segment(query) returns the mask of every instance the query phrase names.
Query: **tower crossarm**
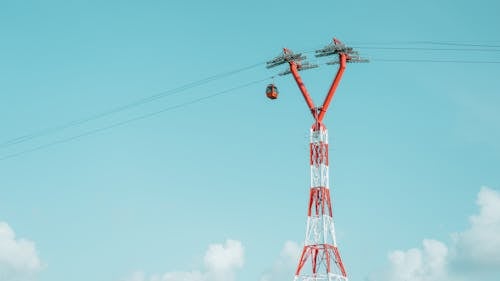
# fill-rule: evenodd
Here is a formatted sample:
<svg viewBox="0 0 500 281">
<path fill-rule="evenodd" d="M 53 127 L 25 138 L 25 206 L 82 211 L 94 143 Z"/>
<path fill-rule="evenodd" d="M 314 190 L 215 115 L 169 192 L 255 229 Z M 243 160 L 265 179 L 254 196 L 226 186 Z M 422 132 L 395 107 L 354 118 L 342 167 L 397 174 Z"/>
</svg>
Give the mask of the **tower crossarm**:
<svg viewBox="0 0 500 281">
<path fill-rule="evenodd" d="M 283 48 L 283 53 L 280 55 L 271 60 L 266 62 L 266 68 L 271 68 L 290 62 L 294 61 L 295 62 L 299 62 L 306 59 L 307 58 L 300 53 L 295 53 L 289 49 L 285 48 Z"/>
<path fill-rule="evenodd" d="M 288 63 L 289 65 L 289 69 L 279 73 L 280 76 L 290 74 L 293 76 L 316 123 L 321 124 L 323 120 L 337 88 L 343 75 L 347 63 L 364 62 L 368 62 L 368 60 L 359 56 L 358 52 L 351 47 L 347 46 L 339 40 L 333 37 L 333 41 L 328 45 L 319 50 L 315 50 L 315 56 L 318 57 L 332 56 L 333 55 L 338 57 L 338 59 L 326 63 L 329 65 L 339 64 L 339 67 L 321 107 L 316 107 L 311 97 L 300 76 L 299 71 L 318 67 L 318 65 L 305 62 L 306 56 L 304 56 L 300 53 L 295 53 L 289 49 L 283 47 L 283 53 L 271 60 L 266 62 L 266 67 L 271 68 Z"/>
<path fill-rule="evenodd" d="M 357 52 L 353 50 L 353 48 L 347 46 L 338 39 L 334 38 L 332 43 L 326 46 L 322 49 L 316 51 L 316 57 L 321 57 L 334 55 L 338 57 L 338 61 L 330 62 L 326 64 L 338 64 L 339 67 L 321 107 L 316 107 L 300 76 L 299 71 L 301 70 L 318 67 L 301 61 L 306 58 L 300 55 L 296 55 L 288 49 L 285 48 L 282 56 L 276 58 L 268 63 L 270 64 L 275 63 L 283 63 L 288 62 L 290 69 L 284 72 L 279 75 L 292 74 L 303 96 L 306 103 L 314 118 L 317 124 L 321 124 L 331 102 L 345 70 L 347 63 L 356 62 L 368 62 L 368 59 L 360 58 Z"/>
<path fill-rule="evenodd" d="M 343 75 L 346 65 L 348 57 L 347 53 L 339 53 L 339 68 L 337 72 L 330 88 L 321 107 L 315 107 L 314 103 L 310 95 L 305 86 L 299 73 L 299 69 L 295 61 L 289 61 L 290 68 L 290 72 L 293 76 L 313 116 L 317 123 L 321 123 L 326 113 L 331 101 L 338 86 Z"/>
</svg>

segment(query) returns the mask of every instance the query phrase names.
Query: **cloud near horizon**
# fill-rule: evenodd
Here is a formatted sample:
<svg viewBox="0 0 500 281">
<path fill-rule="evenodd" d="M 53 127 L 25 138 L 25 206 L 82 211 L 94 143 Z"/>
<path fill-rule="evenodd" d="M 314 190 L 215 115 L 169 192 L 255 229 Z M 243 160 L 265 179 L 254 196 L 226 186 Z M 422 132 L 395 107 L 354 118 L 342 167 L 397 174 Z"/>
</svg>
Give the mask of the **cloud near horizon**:
<svg viewBox="0 0 500 281">
<path fill-rule="evenodd" d="M 275 262 L 272 268 L 264 273 L 259 281 L 291 280 L 292 280 L 299 257 L 301 249 L 301 247 L 298 243 L 291 241 L 286 241 L 280 254 L 278 258 Z"/>
<path fill-rule="evenodd" d="M 0 281 L 25 281 L 34 279 L 36 275 L 42 268 L 42 264 L 36 250 L 34 242 L 24 239 L 16 237 L 14 230 L 5 222 L 0 222 Z"/>
<path fill-rule="evenodd" d="M 483 186 L 478 193 L 476 203 L 479 208 L 479 212 L 469 217 L 469 226 L 463 231 L 450 234 L 451 240 L 447 243 L 433 239 L 424 239 L 421 246 L 405 250 L 394 250 L 388 254 L 388 266 L 384 271 L 373 274 L 366 279 L 370 281 L 468 281 L 472 280 L 491 281 L 498 281 L 500 274 L 500 191 Z M 223 244 L 210 244 L 204 256 L 204 271 L 197 270 L 180 272 L 168 272 L 163 274 L 147 275 L 139 271 L 130 276 L 126 281 L 236 281 L 236 271 L 244 266 L 244 249 L 240 241 L 228 240 Z M 291 280 L 301 248 L 296 242 L 286 241 L 279 255 L 272 266 L 261 275 L 260 281 Z"/>
<path fill-rule="evenodd" d="M 244 264 L 244 249 L 241 242 L 236 240 L 228 240 L 223 244 L 210 244 L 204 256 L 204 264 L 205 270 L 182 271 L 168 272 L 161 274 L 155 274 L 148 276 L 144 273 L 139 271 L 134 273 L 126 280 L 129 281 L 235 281 L 236 273 L 237 270 L 242 268 Z"/>
<path fill-rule="evenodd" d="M 448 246 L 442 242 L 431 239 L 423 240 L 422 247 L 405 250 L 397 250 L 388 254 L 390 265 L 383 273 L 375 274 L 368 279 L 372 281 L 464 281 L 472 280 L 498 281 L 500 274 L 500 192 L 487 187 L 482 187 L 477 196 L 476 202 L 479 208 L 479 213 L 469 218 L 470 226 L 465 230 L 458 233 L 451 234 L 451 241 Z"/>
</svg>

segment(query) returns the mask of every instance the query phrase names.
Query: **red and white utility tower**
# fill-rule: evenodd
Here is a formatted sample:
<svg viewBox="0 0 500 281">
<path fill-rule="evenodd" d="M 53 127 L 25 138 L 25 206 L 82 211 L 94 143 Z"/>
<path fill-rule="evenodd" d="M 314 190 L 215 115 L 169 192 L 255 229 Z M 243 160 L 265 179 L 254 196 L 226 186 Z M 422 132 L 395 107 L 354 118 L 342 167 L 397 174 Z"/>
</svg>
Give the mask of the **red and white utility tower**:
<svg viewBox="0 0 500 281">
<path fill-rule="evenodd" d="M 360 58 L 355 51 L 334 38 L 332 43 L 320 50 L 316 50 L 316 57 L 329 56 L 333 55 L 338 56 L 338 60 L 328 62 L 327 65 L 338 64 L 339 68 L 330 88 L 321 106 L 316 108 L 299 74 L 303 70 L 317 67 L 319 66 L 302 61 L 307 58 L 301 54 L 296 54 L 285 48 L 283 54 L 266 63 L 268 69 L 285 63 L 289 63 L 289 70 L 283 71 L 280 75 L 292 74 L 312 114 L 314 121 L 310 131 L 310 165 L 311 181 L 307 217 L 305 241 L 296 269 L 294 281 L 324 281 L 344 281 L 348 280 L 346 271 L 336 241 L 331 198 L 329 184 L 328 133 L 323 121 L 336 89 L 342 77 L 347 63 L 356 62 L 368 62 L 368 60 Z"/>
</svg>

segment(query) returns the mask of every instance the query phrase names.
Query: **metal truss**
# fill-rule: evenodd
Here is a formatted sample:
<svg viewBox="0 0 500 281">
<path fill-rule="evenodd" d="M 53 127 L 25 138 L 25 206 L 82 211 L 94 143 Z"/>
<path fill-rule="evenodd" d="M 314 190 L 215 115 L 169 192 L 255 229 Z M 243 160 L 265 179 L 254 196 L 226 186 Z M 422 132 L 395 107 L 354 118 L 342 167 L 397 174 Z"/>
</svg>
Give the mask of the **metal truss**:
<svg viewBox="0 0 500 281">
<path fill-rule="evenodd" d="M 292 74 L 314 119 L 310 134 L 310 168 L 311 174 L 310 191 L 307 215 L 306 232 L 304 244 L 295 273 L 294 281 L 348 281 L 347 273 L 340 255 L 336 240 L 331 198 L 330 194 L 328 142 L 328 133 L 323 121 L 325 115 L 346 67 L 346 63 L 363 62 L 368 62 L 368 60 L 360 57 L 356 51 L 334 38 L 332 43 L 315 52 L 315 57 L 322 57 L 336 55 L 337 59 L 326 64 L 338 64 L 339 68 L 321 107 L 315 106 L 300 76 L 298 71 L 319 67 L 303 61 L 307 58 L 300 53 L 296 54 L 287 48 L 283 49 L 283 54 L 266 63 L 268 69 L 288 62 L 289 68 L 278 75 Z"/>
</svg>

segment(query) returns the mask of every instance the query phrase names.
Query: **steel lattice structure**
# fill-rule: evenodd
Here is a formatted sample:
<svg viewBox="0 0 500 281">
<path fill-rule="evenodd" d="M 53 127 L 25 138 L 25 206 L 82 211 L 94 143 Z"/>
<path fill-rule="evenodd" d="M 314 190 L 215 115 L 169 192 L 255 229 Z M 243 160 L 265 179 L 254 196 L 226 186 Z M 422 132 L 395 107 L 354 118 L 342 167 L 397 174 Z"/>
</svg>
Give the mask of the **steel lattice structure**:
<svg viewBox="0 0 500 281">
<path fill-rule="evenodd" d="M 314 119 L 310 132 L 310 170 L 311 178 L 307 218 L 305 241 L 296 269 L 294 281 L 348 281 L 347 274 L 336 241 L 331 198 L 329 184 L 328 133 L 323 121 L 325 115 L 346 67 L 346 63 L 357 62 L 367 62 L 368 60 L 360 58 L 355 51 L 334 38 L 333 42 L 322 49 L 316 51 L 316 57 L 335 55 L 339 59 L 326 64 L 338 64 L 339 68 L 321 107 L 316 107 L 313 102 L 299 74 L 302 70 L 319 67 L 302 61 L 307 58 L 301 54 L 295 54 L 285 47 L 283 54 L 268 62 L 266 67 L 270 68 L 285 63 L 289 63 L 289 70 L 280 73 L 280 75 L 292 74 Z"/>
</svg>

